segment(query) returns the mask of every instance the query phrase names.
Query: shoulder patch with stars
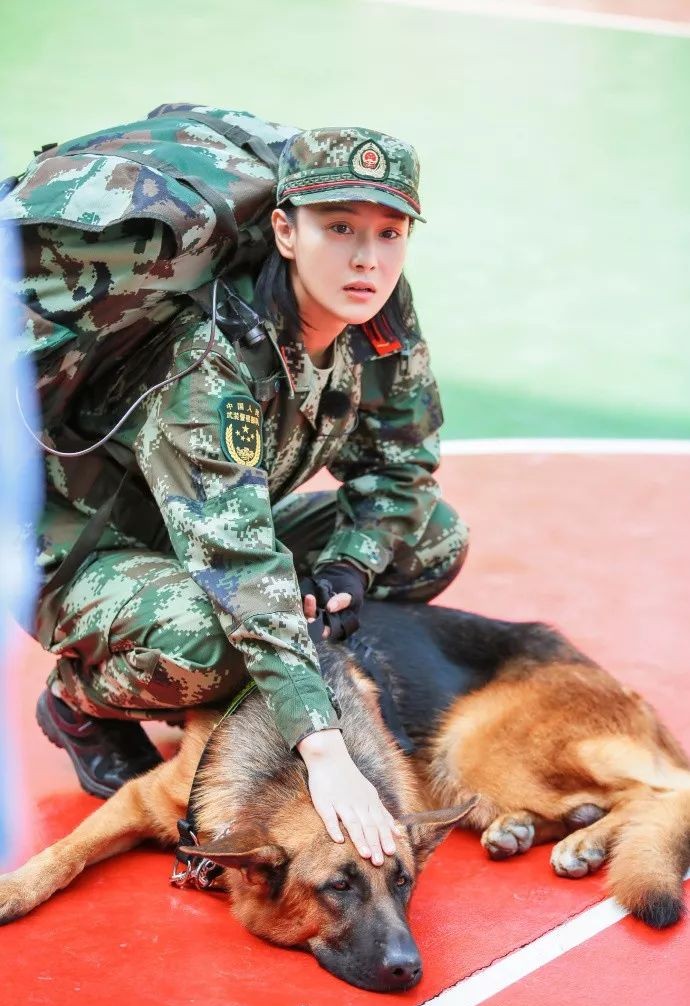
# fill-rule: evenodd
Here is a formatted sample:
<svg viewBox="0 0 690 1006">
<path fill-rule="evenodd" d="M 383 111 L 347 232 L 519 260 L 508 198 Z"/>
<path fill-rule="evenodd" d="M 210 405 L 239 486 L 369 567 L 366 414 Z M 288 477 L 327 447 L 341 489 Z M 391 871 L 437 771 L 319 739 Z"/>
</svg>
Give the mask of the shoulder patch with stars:
<svg viewBox="0 0 690 1006">
<path fill-rule="evenodd" d="M 231 462 L 247 467 L 254 467 L 260 464 L 263 449 L 262 434 L 262 415 L 260 407 L 247 396 L 226 396 L 221 399 L 219 410 L 220 418 L 220 437 L 223 454 Z"/>
</svg>

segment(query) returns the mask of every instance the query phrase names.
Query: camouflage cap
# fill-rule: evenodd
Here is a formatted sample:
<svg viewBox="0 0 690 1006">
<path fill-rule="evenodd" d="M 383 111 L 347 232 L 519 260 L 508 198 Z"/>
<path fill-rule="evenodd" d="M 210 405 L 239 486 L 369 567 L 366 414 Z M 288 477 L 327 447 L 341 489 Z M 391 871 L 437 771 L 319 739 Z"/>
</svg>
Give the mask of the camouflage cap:
<svg viewBox="0 0 690 1006">
<path fill-rule="evenodd" d="M 334 201 L 371 201 L 391 207 L 409 216 L 422 221 L 418 196 L 419 160 L 413 147 L 403 141 L 379 132 L 358 127 L 324 128 L 301 132 L 289 139 L 281 154 L 278 171 L 277 206 L 288 201 L 298 206 Z"/>
</svg>

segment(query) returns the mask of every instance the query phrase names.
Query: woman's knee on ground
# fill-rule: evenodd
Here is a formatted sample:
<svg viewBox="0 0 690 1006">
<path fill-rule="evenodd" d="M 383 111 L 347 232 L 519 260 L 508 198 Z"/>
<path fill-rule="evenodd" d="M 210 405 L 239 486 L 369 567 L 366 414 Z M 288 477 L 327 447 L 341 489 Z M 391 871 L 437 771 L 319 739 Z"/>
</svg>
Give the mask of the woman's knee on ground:
<svg viewBox="0 0 690 1006">
<path fill-rule="evenodd" d="M 392 563 L 374 582 L 371 595 L 378 598 L 387 597 L 412 601 L 426 601 L 436 596 L 456 578 L 464 563 L 469 545 L 469 530 L 453 508 L 444 501 L 439 501 L 420 541 L 414 546 L 402 541 Z"/>
<path fill-rule="evenodd" d="M 182 589 L 173 602 L 158 603 L 151 597 L 142 612 L 140 604 L 128 625 L 129 613 L 126 606 L 120 614 L 117 627 L 117 642 L 112 638 L 113 662 L 120 656 L 126 666 L 120 669 L 119 681 L 127 674 L 126 687 L 140 705 L 169 708 L 184 708 L 216 702 L 232 695 L 245 676 L 244 661 L 240 653 L 231 646 L 213 610 L 209 599 L 189 580 L 187 589 Z"/>
<path fill-rule="evenodd" d="M 102 625 L 103 642 L 90 647 L 88 638 L 78 641 L 72 648 L 62 652 L 52 690 L 72 705 L 92 715 L 128 718 L 166 717 L 165 712 L 218 702 L 234 694 L 246 678 L 243 657 L 230 644 L 217 619 L 208 598 L 186 574 L 179 570 L 168 570 L 164 578 L 154 579 L 125 599 L 111 623 Z"/>
</svg>

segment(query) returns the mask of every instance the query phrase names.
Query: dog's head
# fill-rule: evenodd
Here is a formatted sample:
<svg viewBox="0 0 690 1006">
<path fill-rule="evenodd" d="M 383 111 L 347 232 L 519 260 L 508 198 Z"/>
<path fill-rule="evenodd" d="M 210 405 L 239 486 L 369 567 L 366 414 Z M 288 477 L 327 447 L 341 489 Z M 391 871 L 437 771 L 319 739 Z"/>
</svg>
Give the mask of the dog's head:
<svg viewBox="0 0 690 1006">
<path fill-rule="evenodd" d="M 476 802 L 446 810 L 402 817 L 403 833 L 396 840 L 396 855 L 387 857 L 380 868 L 361 858 L 348 838 L 343 845 L 330 841 L 310 801 L 297 800 L 271 823 L 270 833 L 236 830 L 210 843 L 188 850 L 225 868 L 226 886 L 231 894 L 234 914 L 251 932 L 274 943 L 309 950 L 326 970 L 354 985 L 373 991 L 407 990 L 417 984 L 422 974 L 421 959 L 407 922 L 407 906 L 419 872 L 429 854 Z"/>
</svg>

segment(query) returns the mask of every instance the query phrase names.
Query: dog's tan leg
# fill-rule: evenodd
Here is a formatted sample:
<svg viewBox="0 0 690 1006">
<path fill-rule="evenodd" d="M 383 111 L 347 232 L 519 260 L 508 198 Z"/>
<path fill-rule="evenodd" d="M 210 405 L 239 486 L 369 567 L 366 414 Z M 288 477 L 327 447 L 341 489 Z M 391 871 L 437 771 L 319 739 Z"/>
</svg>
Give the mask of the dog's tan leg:
<svg viewBox="0 0 690 1006">
<path fill-rule="evenodd" d="M 164 777 L 170 774 L 172 761 L 157 767 L 142 777 L 132 780 L 75 828 L 72 833 L 33 857 L 23 866 L 12 873 L 0 876 L 0 924 L 8 923 L 24 915 L 70 883 L 85 867 L 133 847 L 147 837 L 160 837 L 162 830 L 150 808 L 151 789 L 164 782 Z"/>
<path fill-rule="evenodd" d="M 520 810 L 502 814 L 494 819 L 481 835 L 481 843 L 492 859 L 503 859 L 526 852 L 533 845 L 560 838 L 567 830 L 562 822 L 548 820 L 530 812 Z"/>
<path fill-rule="evenodd" d="M 132 848 L 145 839 L 152 838 L 167 844 L 173 844 L 177 838 L 176 821 L 184 815 L 195 770 L 207 739 L 219 716 L 214 710 L 190 713 L 180 748 L 174 757 L 128 783 L 79 825 L 72 833 L 30 859 L 25 865 L 12 873 L 0 876 L 0 925 L 21 917 L 66 886 L 88 866 Z"/>
</svg>

